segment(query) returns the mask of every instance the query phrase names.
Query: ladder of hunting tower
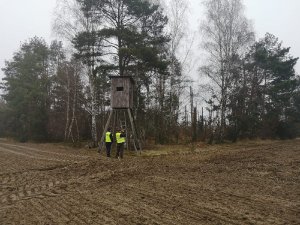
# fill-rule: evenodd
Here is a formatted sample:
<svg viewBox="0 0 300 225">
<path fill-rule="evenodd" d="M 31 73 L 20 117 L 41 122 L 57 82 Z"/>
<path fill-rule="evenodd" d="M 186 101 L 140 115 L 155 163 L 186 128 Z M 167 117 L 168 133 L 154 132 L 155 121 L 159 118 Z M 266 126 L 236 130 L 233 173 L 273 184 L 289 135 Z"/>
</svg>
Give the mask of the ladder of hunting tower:
<svg viewBox="0 0 300 225">
<path fill-rule="evenodd" d="M 125 135 L 127 138 L 126 142 L 126 146 L 125 146 L 128 151 L 129 147 L 129 139 L 127 127 L 126 116 L 126 112 L 124 112 L 123 116 L 124 116 L 123 118 L 119 118 L 119 122 L 121 129 L 124 129 L 125 131 Z"/>
<path fill-rule="evenodd" d="M 127 108 L 125 112 L 124 110 L 123 118 L 119 117 L 118 112 L 121 110 L 117 109 L 112 109 L 110 113 L 101 138 L 100 140 L 99 149 L 99 153 L 104 147 L 104 141 L 105 135 L 113 117 L 113 125 L 112 130 L 113 134 L 115 134 L 117 122 L 119 121 L 119 124 L 122 129 L 125 129 L 126 133 L 127 145 L 127 150 L 129 147 L 128 140 L 130 139 L 130 135 L 129 135 L 127 123 L 126 118 L 128 113 L 128 117 L 130 122 L 131 131 L 133 139 L 133 145 L 136 152 L 137 153 L 141 153 L 142 148 L 141 147 L 141 143 L 139 139 L 139 136 L 137 131 L 135 122 L 133 118 L 131 109 Z"/>
</svg>

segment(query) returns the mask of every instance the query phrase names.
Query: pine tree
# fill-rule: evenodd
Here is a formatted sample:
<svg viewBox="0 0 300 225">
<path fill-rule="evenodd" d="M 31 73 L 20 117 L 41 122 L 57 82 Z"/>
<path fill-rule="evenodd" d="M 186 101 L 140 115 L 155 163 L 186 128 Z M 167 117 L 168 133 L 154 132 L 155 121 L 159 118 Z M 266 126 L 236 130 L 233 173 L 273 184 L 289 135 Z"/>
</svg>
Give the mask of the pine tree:
<svg viewBox="0 0 300 225">
<path fill-rule="evenodd" d="M 47 127 L 49 108 L 49 99 L 50 81 L 48 71 L 48 64 L 49 50 L 44 40 L 36 37 L 21 45 L 20 51 L 15 53 L 13 58 L 11 61 L 7 61 L 4 70 L 5 77 L 4 82 L 5 93 L 3 96 L 11 113 L 9 127 L 13 135 L 25 142 L 28 138 L 39 140 L 47 139 Z"/>
<path fill-rule="evenodd" d="M 98 92 L 100 98 L 99 102 L 105 103 L 105 96 L 108 91 L 109 75 L 129 76 L 133 76 L 136 82 L 135 95 L 135 111 L 134 115 L 144 119 L 145 105 L 146 94 L 141 90 L 144 89 L 148 90 L 156 76 L 166 76 L 168 67 L 167 52 L 167 48 L 166 44 L 169 40 L 164 31 L 165 26 L 167 22 L 167 18 L 163 15 L 162 10 L 159 5 L 148 2 L 150 1 L 130 0 L 105 0 L 100 2 L 83 0 L 81 2 L 83 12 L 96 20 L 92 21 L 95 29 L 79 33 L 73 41 L 75 47 L 77 51 L 76 56 L 82 59 L 85 64 L 90 64 L 93 68 L 93 80 L 100 88 Z M 102 112 L 103 103 L 99 106 Z M 96 13 L 97 15 L 91 16 Z"/>
<path fill-rule="evenodd" d="M 295 119 L 292 113 L 296 111 L 295 101 L 294 97 L 299 87 L 299 83 L 296 76 L 294 68 L 298 59 L 293 57 L 289 54 L 290 48 L 283 47 L 281 42 L 273 35 L 267 33 L 265 37 L 253 45 L 250 50 L 245 59 L 246 64 L 245 65 L 248 75 L 248 84 L 249 88 L 248 92 L 249 96 L 245 97 L 248 101 L 247 105 L 248 118 L 253 118 L 247 122 L 249 128 L 255 124 L 259 124 L 255 129 L 257 133 L 260 128 L 262 136 L 273 137 L 279 136 L 282 137 L 292 137 L 293 124 L 295 123 Z"/>
</svg>

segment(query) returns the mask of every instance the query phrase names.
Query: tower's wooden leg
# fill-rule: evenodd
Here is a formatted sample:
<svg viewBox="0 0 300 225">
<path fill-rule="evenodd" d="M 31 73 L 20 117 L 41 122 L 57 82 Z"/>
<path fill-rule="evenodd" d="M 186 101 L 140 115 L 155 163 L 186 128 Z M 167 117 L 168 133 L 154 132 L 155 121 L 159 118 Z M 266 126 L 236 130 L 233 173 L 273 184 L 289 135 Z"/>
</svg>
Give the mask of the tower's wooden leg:
<svg viewBox="0 0 300 225">
<path fill-rule="evenodd" d="M 114 110 L 112 109 L 110 112 L 109 117 L 107 121 L 104 129 L 103 132 L 102 136 L 99 142 L 99 148 L 98 152 L 101 153 L 102 148 L 103 150 L 104 142 L 105 134 L 106 134 L 108 127 L 110 123 L 111 118 Z"/>
<path fill-rule="evenodd" d="M 135 125 L 133 117 L 130 109 L 126 110 L 128 111 L 129 119 L 131 124 L 132 130 L 134 141 L 134 147 L 137 154 L 138 149 L 141 154 L 141 146 L 138 136 Z"/>
</svg>

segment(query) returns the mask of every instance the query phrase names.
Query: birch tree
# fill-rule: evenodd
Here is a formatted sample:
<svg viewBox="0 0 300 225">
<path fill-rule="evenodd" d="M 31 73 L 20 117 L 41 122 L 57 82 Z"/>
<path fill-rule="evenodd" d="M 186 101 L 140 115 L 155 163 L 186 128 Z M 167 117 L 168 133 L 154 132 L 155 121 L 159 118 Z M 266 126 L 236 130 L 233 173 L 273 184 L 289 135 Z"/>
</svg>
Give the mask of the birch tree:
<svg viewBox="0 0 300 225">
<path fill-rule="evenodd" d="M 223 142 L 226 124 L 226 114 L 230 87 L 236 58 L 244 52 L 247 46 L 253 41 L 254 37 L 252 30 L 251 24 L 244 14 L 244 7 L 241 0 L 208 0 L 203 3 L 206 9 L 206 17 L 201 25 L 201 29 L 203 36 L 203 47 L 207 54 L 207 61 L 200 69 L 201 74 L 206 76 L 209 78 L 214 89 L 215 94 L 218 101 L 218 108 L 220 117 L 218 141 Z"/>
<path fill-rule="evenodd" d="M 186 63 L 187 56 L 189 53 L 190 48 L 185 52 L 179 52 L 182 48 L 183 43 L 186 39 L 188 35 L 188 23 L 187 19 L 189 6 L 187 0 L 173 0 L 169 1 L 168 8 L 167 12 L 168 12 L 169 23 L 168 24 L 170 35 L 169 51 L 170 57 L 170 83 L 169 87 L 170 99 L 170 123 L 171 127 L 174 126 L 178 119 L 178 114 L 180 93 L 182 92 L 182 71 L 183 67 Z"/>
<path fill-rule="evenodd" d="M 98 42 L 95 37 L 95 33 L 101 25 L 101 15 L 97 8 L 102 8 L 97 4 L 101 4 L 101 2 L 95 1 L 73 0 L 67 0 L 65 1 L 59 1 L 57 7 L 57 13 L 53 28 L 56 33 L 64 38 L 71 43 L 74 43 L 75 47 L 79 40 L 84 41 L 85 50 L 84 57 L 81 57 L 82 61 L 85 66 L 88 79 L 88 85 L 90 96 L 90 104 L 87 104 L 89 107 L 85 109 L 90 113 L 91 117 L 91 127 L 92 145 L 94 148 L 97 144 L 97 138 L 96 117 L 98 113 L 97 106 L 97 98 L 96 81 L 97 73 L 96 68 L 100 62 L 97 58 L 98 50 L 96 54 L 96 51 L 95 47 Z M 84 36 L 81 34 L 85 34 L 89 37 Z"/>
</svg>

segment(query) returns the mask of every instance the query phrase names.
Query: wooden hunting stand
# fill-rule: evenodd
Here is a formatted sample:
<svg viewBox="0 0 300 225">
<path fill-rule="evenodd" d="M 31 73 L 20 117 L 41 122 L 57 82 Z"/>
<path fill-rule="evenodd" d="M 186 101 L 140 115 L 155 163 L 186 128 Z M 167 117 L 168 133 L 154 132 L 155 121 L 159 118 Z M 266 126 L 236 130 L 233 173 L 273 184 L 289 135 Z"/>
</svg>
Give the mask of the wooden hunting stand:
<svg viewBox="0 0 300 225">
<path fill-rule="evenodd" d="M 115 135 L 116 126 L 126 130 L 126 134 L 127 150 L 132 139 L 133 145 L 136 152 L 141 152 L 141 144 L 137 130 L 134 118 L 132 115 L 133 101 L 133 93 L 134 81 L 131 76 L 110 76 L 111 80 L 111 106 L 112 110 L 111 110 L 102 135 L 99 146 L 99 151 L 101 151 L 104 146 L 104 138 L 108 128 L 111 123 L 112 131 Z M 129 130 L 127 126 L 127 117 L 129 120 L 131 129 Z"/>
</svg>

